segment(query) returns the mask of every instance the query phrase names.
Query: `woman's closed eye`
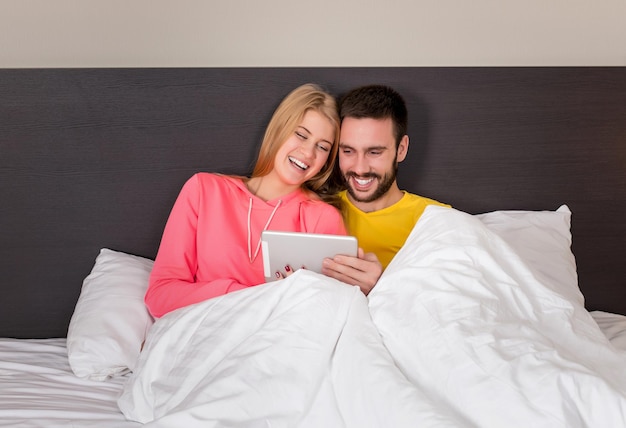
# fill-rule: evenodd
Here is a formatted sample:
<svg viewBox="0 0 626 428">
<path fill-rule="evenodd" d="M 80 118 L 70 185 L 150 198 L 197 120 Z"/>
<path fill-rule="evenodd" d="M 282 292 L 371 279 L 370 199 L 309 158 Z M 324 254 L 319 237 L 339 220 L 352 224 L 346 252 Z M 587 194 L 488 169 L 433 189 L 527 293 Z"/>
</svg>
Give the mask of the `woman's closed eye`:
<svg viewBox="0 0 626 428">
<path fill-rule="evenodd" d="M 323 143 L 318 143 L 317 146 L 319 149 L 325 152 L 329 152 L 331 147 L 331 145 L 327 143 L 321 142 Z"/>
</svg>

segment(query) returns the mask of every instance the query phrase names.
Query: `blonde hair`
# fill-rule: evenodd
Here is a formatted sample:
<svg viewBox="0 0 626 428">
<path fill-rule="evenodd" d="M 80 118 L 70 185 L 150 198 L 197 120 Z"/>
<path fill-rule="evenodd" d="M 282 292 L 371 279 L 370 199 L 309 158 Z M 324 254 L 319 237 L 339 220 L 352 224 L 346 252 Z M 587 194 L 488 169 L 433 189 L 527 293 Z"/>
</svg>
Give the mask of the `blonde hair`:
<svg viewBox="0 0 626 428">
<path fill-rule="evenodd" d="M 252 175 L 252 177 L 261 177 L 270 173 L 273 169 L 276 154 L 280 148 L 295 131 L 302 121 L 306 112 L 312 110 L 317 112 L 326 117 L 333 125 L 335 129 L 334 140 L 327 161 L 318 174 L 303 184 L 304 188 L 317 193 L 320 192 L 332 173 L 335 160 L 338 152 L 340 124 L 337 105 L 334 97 L 323 90 L 317 85 L 309 83 L 296 88 L 286 96 L 276 109 L 267 127 Z"/>
</svg>

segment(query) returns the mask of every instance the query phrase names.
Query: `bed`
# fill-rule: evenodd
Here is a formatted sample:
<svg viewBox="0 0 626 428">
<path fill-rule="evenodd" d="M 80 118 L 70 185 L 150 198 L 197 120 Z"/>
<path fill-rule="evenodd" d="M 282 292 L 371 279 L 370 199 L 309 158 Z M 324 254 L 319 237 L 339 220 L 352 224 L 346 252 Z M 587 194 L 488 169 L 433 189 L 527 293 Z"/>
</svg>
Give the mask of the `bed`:
<svg viewBox="0 0 626 428">
<path fill-rule="evenodd" d="M 43 427 L 226 426 L 441 427 L 589 427 L 626 425 L 626 220 L 626 67 L 513 67 L 321 68 L 21 69 L 0 69 L 0 273 L 0 427 Z M 356 85 L 376 82 L 392 85 L 405 96 L 409 110 L 410 151 L 397 177 L 401 188 L 451 204 L 453 209 L 430 207 L 368 298 L 355 288 L 302 270 L 281 282 L 250 288 L 180 310 L 154 322 L 141 301 L 168 212 L 183 182 L 197 171 L 249 174 L 264 127 L 280 98 L 303 82 L 317 82 L 338 95 Z"/>
</svg>

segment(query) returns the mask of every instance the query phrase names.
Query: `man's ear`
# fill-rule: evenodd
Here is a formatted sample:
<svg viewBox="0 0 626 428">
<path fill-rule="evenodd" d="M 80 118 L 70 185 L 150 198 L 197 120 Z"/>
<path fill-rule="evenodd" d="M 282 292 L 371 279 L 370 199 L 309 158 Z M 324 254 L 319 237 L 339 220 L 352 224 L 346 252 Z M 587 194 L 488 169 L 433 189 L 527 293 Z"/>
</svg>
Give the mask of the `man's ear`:
<svg viewBox="0 0 626 428">
<path fill-rule="evenodd" d="M 399 144 L 397 150 L 397 156 L 396 158 L 397 162 L 401 162 L 406 158 L 408 151 L 409 143 L 409 139 L 408 135 L 404 135 Z"/>
</svg>

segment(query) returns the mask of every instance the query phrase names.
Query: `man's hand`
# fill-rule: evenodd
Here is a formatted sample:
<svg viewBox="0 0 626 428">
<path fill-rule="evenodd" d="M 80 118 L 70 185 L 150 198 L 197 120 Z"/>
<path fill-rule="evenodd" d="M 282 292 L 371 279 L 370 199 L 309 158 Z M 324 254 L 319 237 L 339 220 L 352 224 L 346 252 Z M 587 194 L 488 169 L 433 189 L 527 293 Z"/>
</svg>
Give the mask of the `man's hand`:
<svg viewBox="0 0 626 428">
<path fill-rule="evenodd" d="M 374 253 L 366 253 L 359 247 L 357 257 L 337 255 L 333 258 L 328 258 L 324 259 L 322 267 L 322 273 L 328 276 L 349 284 L 359 286 L 362 292 L 366 295 L 373 289 L 382 274 L 383 270 L 382 266 L 377 257 Z"/>
</svg>

